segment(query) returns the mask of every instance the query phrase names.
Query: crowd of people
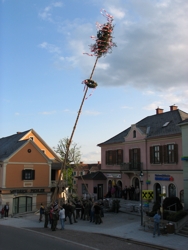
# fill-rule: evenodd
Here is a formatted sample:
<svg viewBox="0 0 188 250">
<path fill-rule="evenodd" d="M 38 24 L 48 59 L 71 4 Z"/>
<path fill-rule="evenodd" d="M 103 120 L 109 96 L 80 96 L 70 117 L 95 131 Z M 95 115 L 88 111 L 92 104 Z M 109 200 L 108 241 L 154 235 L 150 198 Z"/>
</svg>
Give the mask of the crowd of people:
<svg viewBox="0 0 188 250">
<path fill-rule="evenodd" d="M 50 224 L 50 227 L 52 231 L 56 231 L 57 227 L 58 221 L 60 221 L 61 230 L 64 230 L 65 221 L 67 221 L 71 224 L 79 222 L 78 221 L 78 219 L 83 220 L 85 220 L 91 223 L 99 224 L 103 223 L 102 218 L 103 216 L 104 218 L 104 210 L 103 212 L 104 205 L 102 200 L 97 201 L 92 201 L 92 199 L 75 199 L 65 204 L 60 205 L 59 206 L 57 202 L 52 203 L 50 206 L 44 207 L 42 203 L 41 204 L 40 209 L 39 222 L 43 222 L 43 214 L 44 216 L 44 228 L 48 228 Z"/>
<path fill-rule="evenodd" d="M 135 200 L 139 201 L 140 197 L 140 190 L 138 186 L 134 187 L 133 185 L 128 187 L 126 185 L 123 190 L 122 187 L 117 185 L 114 185 L 109 187 L 108 192 L 106 196 L 106 198 L 123 198 L 127 200 Z"/>
</svg>

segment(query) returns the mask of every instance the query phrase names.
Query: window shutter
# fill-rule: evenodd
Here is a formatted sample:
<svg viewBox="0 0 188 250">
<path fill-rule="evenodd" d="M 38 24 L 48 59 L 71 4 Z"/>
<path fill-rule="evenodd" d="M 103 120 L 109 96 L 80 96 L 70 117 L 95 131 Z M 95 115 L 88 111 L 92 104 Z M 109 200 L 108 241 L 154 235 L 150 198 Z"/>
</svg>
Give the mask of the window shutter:
<svg viewBox="0 0 188 250">
<path fill-rule="evenodd" d="M 117 152 L 118 151 L 114 150 L 112 152 L 112 164 L 117 164 Z"/>
<path fill-rule="evenodd" d="M 109 163 L 109 159 L 108 155 L 110 154 L 108 154 L 109 152 L 110 151 L 106 151 L 106 162 L 107 166 Z"/>
<path fill-rule="evenodd" d="M 140 148 L 137 148 L 137 163 L 140 163 L 141 161 L 140 152 Z"/>
<path fill-rule="evenodd" d="M 121 149 L 117 150 L 117 164 L 119 165 L 123 163 L 123 150 L 119 150 Z"/>
<path fill-rule="evenodd" d="M 168 154 L 168 147 L 167 149 L 168 145 L 164 145 L 163 148 L 163 157 L 164 163 L 168 163 L 168 157 L 167 152 Z"/>
<path fill-rule="evenodd" d="M 178 162 L 178 144 L 175 144 L 174 147 L 174 158 L 176 165 Z"/>
<path fill-rule="evenodd" d="M 25 178 L 25 170 L 22 170 L 22 180 L 26 179 Z"/>
<path fill-rule="evenodd" d="M 133 164 L 133 160 L 132 156 L 133 154 L 132 153 L 132 149 L 129 149 L 129 165 L 131 168 Z"/>
<path fill-rule="evenodd" d="M 163 156 L 162 158 L 163 151 L 163 147 L 161 146 L 159 146 L 159 159 L 160 163 L 163 163 Z"/>
<path fill-rule="evenodd" d="M 35 178 L 35 170 L 32 170 L 31 173 L 31 179 L 34 180 Z"/>
<path fill-rule="evenodd" d="M 151 164 L 154 163 L 154 152 L 153 147 L 150 147 L 150 162 Z"/>
</svg>

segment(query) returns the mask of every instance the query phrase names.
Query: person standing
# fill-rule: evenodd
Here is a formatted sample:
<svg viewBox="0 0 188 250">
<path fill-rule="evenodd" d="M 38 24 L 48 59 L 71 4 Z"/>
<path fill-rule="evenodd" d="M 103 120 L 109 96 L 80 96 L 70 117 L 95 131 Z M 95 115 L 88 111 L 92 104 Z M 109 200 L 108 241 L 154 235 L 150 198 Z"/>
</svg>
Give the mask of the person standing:
<svg viewBox="0 0 188 250">
<path fill-rule="evenodd" d="M 48 224 L 50 211 L 50 207 L 45 207 L 44 212 L 45 220 L 44 224 L 44 228 L 48 228 Z"/>
<path fill-rule="evenodd" d="M 135 193 L 135 197 L 136 201 L 139 201 L 140 190 L 138 186 L 136 186 Z"/>
<path fill-rule="evenodd" d="M 59 216 L 61 228 L 61 230 L 64 230 L 64 226 L 65 214 L 65 209 L 62 207 L 61 207 L 59 212 Z"/>
<path fill-rule="evenodd" d="M 40 211 L 39 222 L 43 221 L 42 220 L 42 219 L 44 212 L 44 207 L 42 203 L 41 202 Z"/>
<path fill-rule="evenodd" d="M 4 207 L 4 211 L 5 217 L 8 217 L 9 209 L 9 204 L 7 202 L 6 205 Z"/>
<path fill-rule="evenodd" d="M 160 226 L 159 228 L 160 224 L 160 218 L 161 220 L 160 210 L 157 210 L 157 212 L 154 216 L 153 219 L 154 217 L 154 226 L 153 237 L 155 237 L 155 234 L 157 230 L 158 236 L 160 236 Z"/>
<path fill-rule="evenodd" d="M 125 187 L 123 191 L 123 195 L 125 200 L 127 199 L 127 186 L 125 184 Z"/>
<path fill-rule="evenodd" d="M 4 216 L 4 207 L 2 207 L 1 212 L 1 218 L 5 217 Z"/>
</svg>

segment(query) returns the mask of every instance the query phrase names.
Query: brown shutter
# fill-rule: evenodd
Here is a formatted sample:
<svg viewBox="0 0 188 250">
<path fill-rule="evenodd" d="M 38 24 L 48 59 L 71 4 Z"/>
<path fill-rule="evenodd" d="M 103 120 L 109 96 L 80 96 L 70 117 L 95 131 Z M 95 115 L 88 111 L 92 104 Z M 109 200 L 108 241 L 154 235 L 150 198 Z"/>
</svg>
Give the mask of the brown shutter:
<svg viewBox="0 0 188 250">
<path fill-rule="evenodd" d="M 123 150 L 119 149 L 118 151 L 117 149 L 117 164 L 119 165 L 123 163 Z"/>
<path fill-rule="evenodd" d="M 159 146 L 159 160 L 162 165 L 163 162 L 163 147 L 161 146 Z"/>
<path fill-rule="evenodd" d="M 129 167 L 131 168 L 133 164 L 133 160 L 132 155 L 133 157 L 132 150 L 133 149 L 129 149 Z"/>
<path fill-rule="evenodd" d="M 109 151 L 106 151 L 106 165 L 110 164 L 109 163 L 109 153 L 108 155 Z"/>
<path fill-rule="evenodd" d="M 151 164 L 154 163 L 154 152 L 153 147 L 150 147 L 150 162 Z"/>
<path fill-rule="evenodd" d="M 174 147 L 174 158 L 176 165 L 178 162 L 178 144 L 175 144 Z"/>
<path fill-rule="evenodd" d="M 35 178 L 35 170 L 32 170 L 31 175 L 31 179 L 34 180 Z"/>
<path fill-rule="evenodd" d="M 167 149 L 168 145 L 164 145 L 163 148 L 163 155 L 164 163 L 168 163 L 168 150 Z"/>
<path fill-rule="evenodd" d="M 112 152 L 112 163 L 113 165 L 117 164 L 117 152 L 118 151 L 114 150 Z"/>
<path fill-rule="evenodd" d="M 140 163 L 141 161 L 140 152 L 140 148 L 137 148 L 137 163 Z"/>
</svg>

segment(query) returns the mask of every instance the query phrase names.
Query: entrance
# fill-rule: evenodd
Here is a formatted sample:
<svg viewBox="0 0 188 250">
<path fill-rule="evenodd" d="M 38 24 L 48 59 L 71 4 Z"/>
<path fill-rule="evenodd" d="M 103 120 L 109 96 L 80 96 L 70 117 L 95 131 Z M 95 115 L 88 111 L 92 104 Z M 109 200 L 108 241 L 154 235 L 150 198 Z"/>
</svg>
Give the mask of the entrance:
<svg viewBox="0 0 188 250">
<path fill-rule="evenodd" d="M 21 197 L 14 198 L 13 201 L 13 214 L 21 213 L 25 212 L 32 211 L 32 198 L 30 197 L 25 196 L 21 196 Z"/>
<path fill-rule="evenodd" d="M 156 201 L 157 203 L 158 201 L 161 205 L 161 195 L 160 197 L 161 193 L 161 186 L 158 182 L 157 184 L 156 182 L 155 187 Z"/>
<path fill-rule="evenodd" d="M 101 199 L 103 199 L 103 184 L 98 184 L 98 192 L 97 196 L 98 200 Z"/>
</svg>

